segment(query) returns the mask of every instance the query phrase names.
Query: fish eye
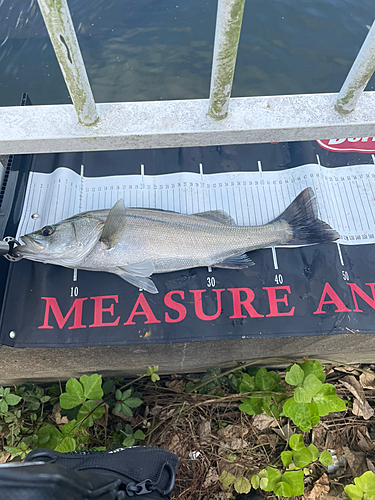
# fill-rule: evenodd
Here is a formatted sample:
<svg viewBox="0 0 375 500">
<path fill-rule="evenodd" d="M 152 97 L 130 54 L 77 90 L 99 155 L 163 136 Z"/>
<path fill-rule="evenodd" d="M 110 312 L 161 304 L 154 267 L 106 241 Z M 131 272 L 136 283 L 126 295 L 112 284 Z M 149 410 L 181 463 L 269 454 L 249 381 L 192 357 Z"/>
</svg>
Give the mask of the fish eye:
<svg viewBox="0 0 375 500">
<path fill-rule="evenodd" d="M 55 229 L 51 226 L 46 226 L 41 229 L 41 234 L 44 236 L 48 236 L 52 234 L 53 234 L 54 230 Z"/>
</svg>

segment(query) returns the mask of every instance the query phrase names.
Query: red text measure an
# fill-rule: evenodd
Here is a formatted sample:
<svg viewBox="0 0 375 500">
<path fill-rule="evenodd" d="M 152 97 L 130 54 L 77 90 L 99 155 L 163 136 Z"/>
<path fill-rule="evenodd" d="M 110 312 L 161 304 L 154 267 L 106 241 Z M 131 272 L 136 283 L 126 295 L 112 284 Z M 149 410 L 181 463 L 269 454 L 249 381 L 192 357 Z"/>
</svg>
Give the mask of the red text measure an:
<svg viewBox="0 0 375 500">
<path fill-rule="evenodd" d="M 191 290 L 187 292 L 178 290 L 168 292 L 163 298 L 163 312 L 158 308 L 158 312 L 154 311 L 145 294 L 140 292 L 133 305 L 130 314 L 121 315 L 121 306 L 118 295 L 109 295 L 80 298 L 76 298 L 69 309 L 62 310 L 55 297 L 40 297 L 44 302 L 44 309 L 43 322 L 38 328 L 43 329 L 63 328 L 76 329 L 102 327 L 115 327 L 125 325 L 167 323 L 175 324 L 183 321 L 187 316 L 189 303 L 189 314 L 202 321 L 214 321 L 222 315 L 231 319 L 254 318 L 278 318 L 291 317 L 297 314 L 297 304 L 293 304 L 291 286 L 263 287 L 265 295 L 265 304 L 260 311 L 259 302 L 256 308 L 253 303 L 255 299 L 255 291 L 249 288 L 236 288 L 203 290 Z M 331 314 L 349 312 L 362 313 L 364 308 L 375 310 L 375 283 L 366 283 L 367 290 L 363 290 L 354 283 L 347 283 L 348 289 L 345 298 L 341 289 L 339 294 L 328 282 L 323 287 L 319 299 L 314 307 L 313 315 Z M 93 311 L 90 322 L 83 324 L 83 310 L 91 302 L 89 311 Z M 210 310 L 210 315 L 205 306 L 209 294 L 210 302 L 216 304 L 214 311 Z M 230 298 L 228 310 L 224 310 L 222 306 L 225 295 L 227 305 Z"/>
</svg>

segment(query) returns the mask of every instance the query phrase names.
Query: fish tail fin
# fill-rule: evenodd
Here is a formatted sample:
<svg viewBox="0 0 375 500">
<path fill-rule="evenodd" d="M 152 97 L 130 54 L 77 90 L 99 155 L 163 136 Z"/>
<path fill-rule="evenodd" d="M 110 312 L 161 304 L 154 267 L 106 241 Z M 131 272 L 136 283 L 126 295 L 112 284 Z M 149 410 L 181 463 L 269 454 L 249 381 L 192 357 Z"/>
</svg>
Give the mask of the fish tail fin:
<svg viewBox="0 0 375 500">
<path fill-rule="evenodd" d="M 276 218 L 273 222 L 281 222 L 286 221 L 290 226 L 293 232 L 293 236 L 289 241 L 282 243 L 286 245 L 296 245 L 332 242 L 339 239 L 339 234 L 326 223 L 317 217 L 317 204 L 313 190 L 309 187 L 302 191 L 286 209 L 281 215 Z"/>
</svg>

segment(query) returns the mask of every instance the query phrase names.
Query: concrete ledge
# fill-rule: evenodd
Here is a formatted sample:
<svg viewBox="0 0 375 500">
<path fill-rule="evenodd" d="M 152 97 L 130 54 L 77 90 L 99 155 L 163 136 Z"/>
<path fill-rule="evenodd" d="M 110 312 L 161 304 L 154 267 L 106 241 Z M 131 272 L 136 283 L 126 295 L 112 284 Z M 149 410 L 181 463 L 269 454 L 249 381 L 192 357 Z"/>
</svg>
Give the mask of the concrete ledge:
<svg viewBox="0 0 375 500">
<path fill-rule="evenodd" d="M 351 137 L 373 136 L 375 124 L 375 92 L 364 92 L 354 111 L 344 116 L 333 110 L 338 94 L 322 94 L 233 98 L 230 102 L 228 117 L 218 122 L 207 116 L 208 100 L 197 100 L 113 103 L 97 104 L 99 122 L 91 127 L 79 124 L 74 105 L 62 105 L 7 107 L 0 108 L 0 154 L 14 154 L 135 149 L 164 148 L 255 143 L 299 141 Z"/>
<path fill-rule="evenodd" d="M 183 344 L 164 344 L 77 348 L 33 348 L 20 349 L 5 347 L 0 348 L 0 385 L 18 384 L 27 381 L 43 382 L 67 379 L 71 377 L 78 377 L 84 374 L 100 373 L 109 376 L 119 375 L 126 376 L 134 376 L 144 373 L 149 365 L 159 365 L 161 373 L 176 373 L 205 371 L 209 367 L 232 366 L 234 362 L 256 360 L 259 365 L 275 366 L 288 364 L 293 360 L 301 360 L 303 356 L 347 363 L 375 363 L 375 334 L 336 334 L 334 335 L 310 337 L 293 337 L 195 342 Z"/>
</svg>

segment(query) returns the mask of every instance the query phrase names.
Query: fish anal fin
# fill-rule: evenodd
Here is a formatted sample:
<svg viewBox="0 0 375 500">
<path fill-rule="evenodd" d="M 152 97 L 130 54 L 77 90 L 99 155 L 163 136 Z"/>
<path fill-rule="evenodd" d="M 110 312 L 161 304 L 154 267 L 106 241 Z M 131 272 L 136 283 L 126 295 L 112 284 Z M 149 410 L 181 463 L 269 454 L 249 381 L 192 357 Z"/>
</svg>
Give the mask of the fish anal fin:
<svg viewBox="0 0 375 500">
<path fill-rule="evenodd" d="M 230 257 L 219 263 L 212 265 L 211 267 L 217 268 L 234 269 L 242 269 L 247 268 L 255 264 L 254 263 L 246 254 L 239 254 Z"/>
<path fill-rule="evenodd" d="M 152 260 L 148 259 L 134 264 L 119 267 L 122 271 L 126 271 L 125 272 L 134 276 L 141 277 L 147 277 L 151 276 L 154 272 L 155 268 L 154 264 Z"/>
<path fill-rule="evenodd" d="M 234 226 L 237 224 L 234 220 L 230 215 L 225 212 L 221 210 L 213 210 L 215 211 L 211 211 L 196 213 L 192 215 L 198 216 L 202 218 L 204 218 L 213 222 L 219 223 L 225 225 L 229 225 Z"/>
<path fill-rule="evenodd" d="M 152 294 L 156 294 L 159 293 L 157 288 L 153 282 L 150 278 L 146 277 L 135 276 L 122 270 L 119 269 L 116 273 L 121 278 L 139 289 L 144 290 Z"/>
<path fill-rule="evenodd" d="M 124 200 L 120 198 L 112 208 L 109 213 L 107 217 L 101 234 L 100 241 L 104 243 L 108 248 L 112 248 L 115 244 L 116 236 L 119 232 L 124 226 L 126 222 L 126 212 Z"/>
</svg>

